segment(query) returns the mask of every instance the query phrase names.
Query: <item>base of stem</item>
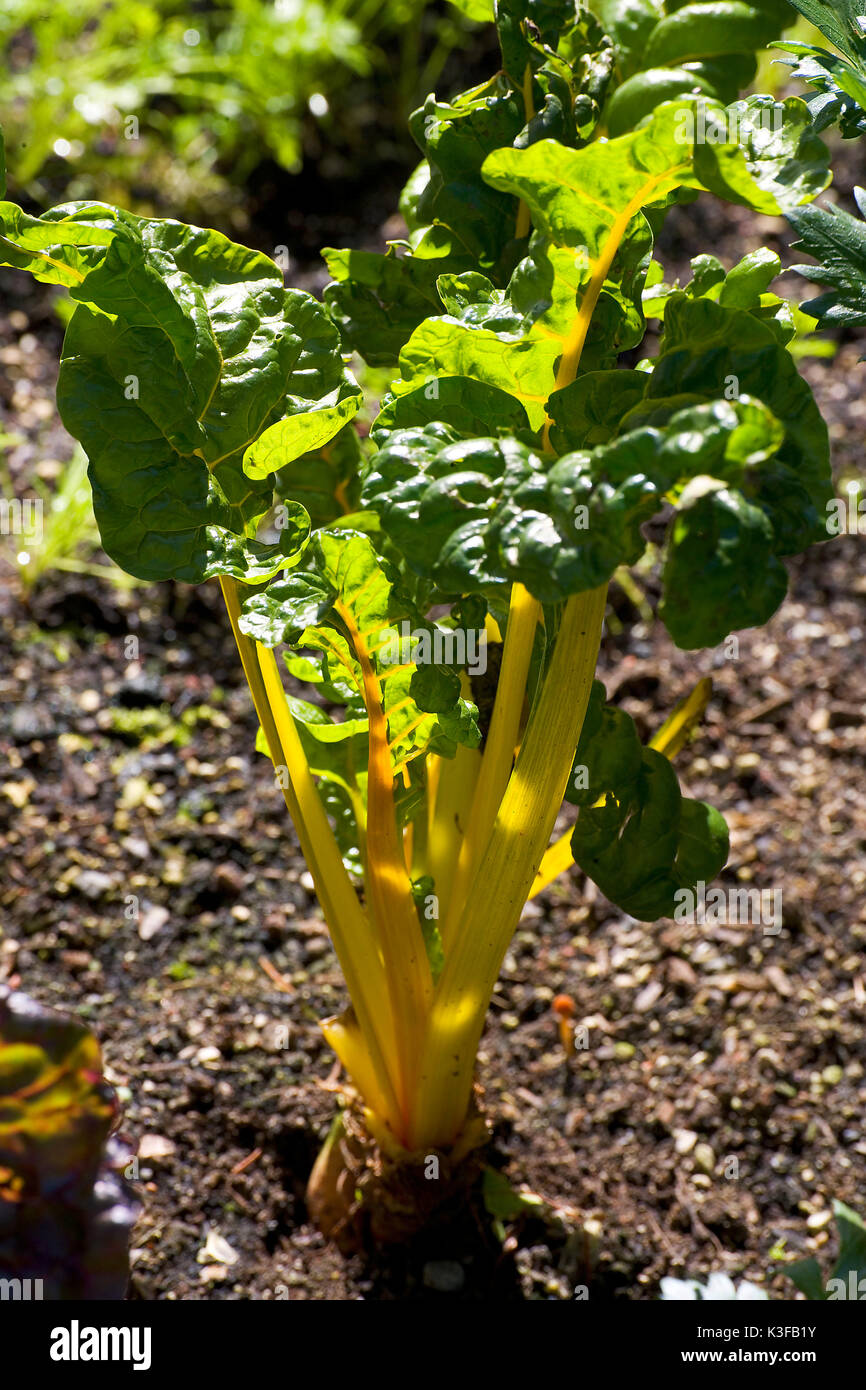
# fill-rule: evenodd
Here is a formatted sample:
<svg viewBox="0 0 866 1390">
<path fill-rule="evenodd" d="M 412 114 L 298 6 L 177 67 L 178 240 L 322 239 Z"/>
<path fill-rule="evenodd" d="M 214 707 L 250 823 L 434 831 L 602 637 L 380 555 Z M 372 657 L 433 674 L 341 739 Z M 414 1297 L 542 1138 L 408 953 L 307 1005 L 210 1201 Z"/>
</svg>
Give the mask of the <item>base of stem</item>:
<svg viewBox="0 0 866 1390">
<path fill-rule="evenodd" d="M 433 1222 L 445 1223 L 465 1207 L 483 1171 L 483 1151 L 490 1134 L 475 1103 L 460 1142 L 449 1153 L 433 1149 L 413 1152 L 398 1148 L 392 1141 L 386 1146 L 373 1137 L 358 1103 L 350 1099 L 336 1118 L 311 1173 L 307 1189 L 307 1209 L 314 1224 L 345 1254 L 409 1242 Z"/>
</svg>

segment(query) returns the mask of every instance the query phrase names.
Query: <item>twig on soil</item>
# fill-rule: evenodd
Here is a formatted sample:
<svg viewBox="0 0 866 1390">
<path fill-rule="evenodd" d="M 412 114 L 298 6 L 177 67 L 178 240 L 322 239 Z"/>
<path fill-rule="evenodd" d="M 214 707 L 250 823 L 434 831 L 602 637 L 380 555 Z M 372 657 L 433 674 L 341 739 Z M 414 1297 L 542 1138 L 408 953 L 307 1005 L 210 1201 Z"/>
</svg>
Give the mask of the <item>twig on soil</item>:
<svg viewBox="0 0 866 1390">
<path fill-rule="evenodd" d="M 248 1168 L 254 1164 L 262 1155 L 263 1151 L 261 1147 L 257 1147 L 244 1158 L 238 1161 L 229 1171 L 232 1176 L 241 1174 Z"/>
<path fill-rule="evenodd" d="M 780 697 L 775 697 L 749 709 L 737 716 L 731 721 L 734 728 L 739 728 L 743 725 L 758 723 L 762 718 L 783 708 L 794 701 L 795 694 L 802 694 L 802 689 L 796 692 L 788 692 Z"/>
<path fill-rule="evenodd" d="M 279 991 L 284 993 L 293 994 L 296 992 L 295 987 L 285 976 L 280 973 L 266 957 L 260 956 L 258 962 L 260 967 Z"/>
<path fill-rule="evenodd" d="M 232 1201 L 236 1202 L 241 1209 L 249 1216 L 256 1216 L 255 1209 L 241 1196 L 232 1182 L 229 1176 L 226 1176 L 226 1186 Z"/>
</svg>

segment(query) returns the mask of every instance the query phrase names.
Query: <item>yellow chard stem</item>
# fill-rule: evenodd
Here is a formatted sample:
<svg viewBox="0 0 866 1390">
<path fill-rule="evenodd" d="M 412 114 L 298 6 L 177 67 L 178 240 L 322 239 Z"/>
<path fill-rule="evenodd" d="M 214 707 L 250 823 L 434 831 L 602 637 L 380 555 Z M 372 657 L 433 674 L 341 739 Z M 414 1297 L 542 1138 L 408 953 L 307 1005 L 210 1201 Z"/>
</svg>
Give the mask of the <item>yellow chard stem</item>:
<svg viewBox="0 0 866 1390">
<path fill-rule="evenodd" d="M 521 586 L 514 586 L 503 664 L 494 715 L 501 720 L 494 759 L 487 748 L 443 936 L 446 952 L 445 966 L 436 990 L 422 1066 L 419 1129 L 422 1143 L 448 1144 L 461 1132 L 471 1093 L 475 1054 L 491 993 L 504 956 L 544 856 L 561 805 L 583 723 L 596 665 L 607 595 L 606 585 L 568 600 L 552 658 L 511 778 L 507 775 L 519 725 L 520 704 L 515 708 L 518 668 L 523 667 L 519 698 L 522 703 L 531 652 L 530 615 L 533 633 L 541 608 Z M 595 308 L 628 225 L 667 175 L 654 175 L 611 225 L 563 347 L 553 388 L 560 391 L 576 379 Z M 505 675 L 509 636 L 517 650 L 511 677 Z M 543 448 L 550 453 L 552 420 L 548 414 L 543 431 Z"/>
<path fill-rule="evenodd" d="M 589 328 L 600 296 L 630 222 L 652 199 L 653 191 L 664 184 L 675 170 L 667 170 L 651 177 L 614 221 L 605 236 L 601 251 L 593 262 L 592 275 L 581 300 L 580 307 L 564 345 L 555 380 L 554 391 L 561 390 L 576 379 Z M 546 450 L 550 447 L 551 420 L 548 415 L 543 432 L 543 443 Z"/>
<path fill-rule="evenodd" d="M 440 908 L 451 901 L 453 877 L 466 828 L 483 758 L 478 750 L 461 745 L 453 758 L 433 757 L 434 773 L 430 790 L 431 800 L 428 810 L 426 869 L 433 879 Z"/>
<path fill-rule="evenodd" d="M 299 839 L 369 1051 L 372 1069 L 376 1076 L 378 1097 L 384 1099 L 386 1117 L 393 1126 L 399 1123 L 400 1114 L 386 1057 L 394 1064 L 396 1042 L 383 965 L 373 933 L 348 876 L 303 751 L 272 652 L 249 639 L 239 628 L 240 600 L 236 581 L 221 575 L 220 582 L 231 625 L 256 712 L 263 729 L 275 769 L 287 770 L 280 778 L 283 794 Z"/>
<path fill-rule="evenodd" d="M 536 628 L 541 616 L 541 604 L 520 584 L 513 584 L 501 669 L 491 723 L 468 820 L 468 825 L 461 847 L 442 930 L 443 947 L 448 954 L 466 899 L 493 828 L 499 806 L 510 776 L 518 737 Z"/>
<path fill-rule="evenodd" d="M 648 200 L 654 185 L 663 181 L 663 176 L 654 176 L 614 221 L 607 235 L 601 252 L 593 264 L 593 273 L 585 291 L 564 347 L 558 366 L 553 391 L 561 390 L 572 383 L 577 377 L 584 347 L 595 309 L 619 247 L 631 221 Z M 530 898 L 542 891 L 574 862 L 570 848 L 571 830 L 552 846 L 547 848 L 528 894 Z M 551 434 L 552 420 L 548 414 L 543 431 L 543 445 L 546 451 L 551 451 Z"/>
<path fill-rule="evenodd" d="M 407 1148 L 413 1147 L 413 1107 L 420 1050 L 432 989 L 432 979 L 396 816 L 391 753 L 380 684 L 365 640 L 347 606 L 338 600 L 334 607 L 346 627 L 361 670 L 364 697 L 369 723 L 369 750 L 367 796 L 367 856 L 365 877 L 369 910 L 380 935 L 389 997 L 398 1045 L 397 1066 L 397 1090 L 402 1122 L 396 1136 Z"/>
<path fill-rule="evenodd" d="M 446 1146 L 456 1138 L 464 1124 L 471 1094 L 475 1055 L 493 987 L 559 811 L 588 703 L 598 653 L 606 601 L 606 585 L 568 600 L 554 652 L 486 849 L 435 992 L 422 1062 L 416 1136 L 418 1146 Z"/>
<path fill-rule="evenodd" d="M 535 115 L 533 92 L 533 74 L 531 64 L 527 63 L 524 71 L 523 90 L 524 109 L 527 123 L 531 121 Z M 525 200 L 521 199 L 519 203 L 515 232 L 516 239 L 520 240 L 528 236 L 531 230 L 531 215 L 529 207 Z"/>
<path fill-rule="evenodd" d="M 424 834 L 425 860 L 422 871 L 433 875 L 433 861 L 436 854 L 434 847 L 437 828 L 437 820 L 436 811 L 443 766 L 446 760 L 430 752 L 425 759 L 426 771 L 426 792 L 425 805 L 426 827 Z"/>
<path fill-rule="evenodd" d="M 702 678 L 686 699 L 678 704 L 650 741 L 648 747 L 662 754 L 672 761 L 685 744 L 692 729 L 703 716 L 712 693 L 712 682 L 710 678 Z M 568 829 L 562 837 L 549 847 L 545 854 L 529 895 L 531 899 L 549 886 L 558 876 L 572 866 L 574 861 L 571 851 L 572 829 Z"/>
</svg>

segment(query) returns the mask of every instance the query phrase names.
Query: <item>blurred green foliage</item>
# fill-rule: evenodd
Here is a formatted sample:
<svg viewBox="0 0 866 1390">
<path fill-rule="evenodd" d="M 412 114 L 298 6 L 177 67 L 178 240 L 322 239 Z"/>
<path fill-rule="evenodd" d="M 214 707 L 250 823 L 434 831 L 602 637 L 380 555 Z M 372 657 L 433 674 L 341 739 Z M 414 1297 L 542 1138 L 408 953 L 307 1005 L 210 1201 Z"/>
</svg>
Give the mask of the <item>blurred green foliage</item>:
<svg viewBox="0 0 866 1390">
<path fill-rule="evenodd" d="M 15 194 L 40 203 L 57 198 L 89 198 L 170 209 L 174 216 L 219 208 L 262 159 L 269 158 L 285 170 L 296 171 L 319 123 L 327 126 L 327 140 L 359 141 L 358 84 L 375 83 L 376 102 L 388 125 L 402 126 L 409 109 L 435 83 L 449 54 L 464 39 L 469 22 L 454 8 L 422 0 L 169 0 L 77 0 L 74 5 L 45 6 L 41 0 L 6 0 L 0 11 L 0 50 L 3 56 L 0 119 L 5 127 Z"/>
<path fill-rule="evenodd" d="M 40 532 L 38 536 L 27 538 L 4 538 L 6 555 L 14 555 L 15 568 L 23 591 L 28 595 L 44 575 L 56 571 L 86 574 L 105 579 L 123 589 L 134 587 L 136 582 L 105 557 L 100 558 L 100 538 L 93 510 L 92 495 L 87 476 L 87 458 L 80 446 L 76 446 L 72 457 L 64 463 L 57 463 L 48 476 L 40 476 L 38 470 L 29 480 L 28 495 L 35 494 L 42 504 Z M 20 437 L 0 434 L 0 483 L 5 498 L 15 497 L 16 493 L 5 450 L 22 442 Z"/>
</svg>

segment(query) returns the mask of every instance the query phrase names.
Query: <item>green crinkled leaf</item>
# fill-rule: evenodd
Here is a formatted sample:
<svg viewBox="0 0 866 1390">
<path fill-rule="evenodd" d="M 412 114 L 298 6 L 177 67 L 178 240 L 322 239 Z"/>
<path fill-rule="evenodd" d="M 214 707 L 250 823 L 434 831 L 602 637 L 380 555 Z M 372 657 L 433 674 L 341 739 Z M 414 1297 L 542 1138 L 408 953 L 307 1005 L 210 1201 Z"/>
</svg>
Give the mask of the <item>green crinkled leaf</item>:
<svg viewBox="0 0 866 1390">
<path fill-rule="evenodd" d="M 352 420 L 358 411 L 360 402 L 358 386 L 347 378 L 332 392 L 318 403 L 315 409 L 297 413 L 268 427 L 246 451 L 243 462 L 245 474 L 252 479 L 266 478 L 287 468 L 301 458 L 316 454 L 327 445 L 348 421 Z"/>
<path fill-rule="evenodd" d="M 450 312 L 425 320 L 414 332 L 400 355 L 401 381 L 393 385 L 396 396 L 417 390 L 442 377 L 465 376 L 511 394 L 525 407 L 532 429 L 540 430 L 558 364 L 573 342 L 577 309 L 603 272 L 604 282 L 581 353 L 582 371 L 612 368 L 617 353 L 641 341 L 644 327 L 641 298 L 651 236 L 642 210 L 668 202 L 683 189 L 707 188 L 761 211 L 778 212 L 781 204 L 805 199 L 826 182 L 826 150 L 819 159 L 809 145 L 808 113 L 803 103 L 789 102 L 780 107 L 785 122 L 780 133 L 762 141 L 752 134 L 754 113 L 748 103 L 736 111 L 747 150 L 728 145 L 690 144 L 683 133 L 696 122 L 702 105 L 694 101 L 664 105 L 640 131 L 575 151 L 548 139 L 520 148 L 501 148 L 483 163 L 485 180 L 526 203 L 539 230 L 504 293 L 478 275 L 440 280 Z"/>
<path fill-rule="evenodd" d="M 528 92 L 527 73 L 531 74 L 531 101 L 526 105 L 527 123 L 515 143 L 519 147 L 550 136 L 570 145 L 584 142 L 591 137 L 599 120 L 613 74 L 614 50 L 600 23 L 587 10 L 566 0 L 499 0 L 497 18 L 503 69 L 525 101 Z"/>
<path fill-rule="evenodd" d="M 435 583 L 445 594 L 492 590 L 520 581 L 542 602 L 552 603 L 607 581 L 621 564 L 634 564 L 646 547 L 640 526 L 663 507 L 665 498 L 700 473 L 718 474 L 739 485 L 747 469 L 771 459 L 783 440 L 783 431 L 770 411 L 747 399 L 696 404 L 672 413 L 660 405 L 660 419 L 592 449 L 572 452 L 553 462 L 516 439 L 464 439 L 442 424 L 395 432 L 372 459 L 364 482 L 362 500 L 379 512 L 384 530 L 412 570 Z"/>
<path fill-rule="evenodd" d="M 474 302 L 466 300 L 460 317 L 448 314 L 428 319 L 417 328 L 400 355 L 402 379 L 392 387 L 397 396 L 427 388 L 449 376 L 469 378 L 511 395 L 523 407 L 533 430 L 540 429 L 545 417 L 545 403 L 575 315 L 576 300 L 590 274 L 586 253 L 547 244 L 536 238 L 531 253 L 516 270 L 507 293 L 498 292 L 495 299 L 485 292 Z M 629 301 L 605 297 L 594 318 L 585 354 L 588 367 L 612 365 L 618 348 L 632 346 L 641 336 L 635 304 L 639 293 L 637 284 Z M 648 237 L 642 243 L 648 251 Z"/>
<path fill-rule="evenodd" d="M 808 108 L 795 97 L 780 104 L 758 96 L 728 107 L 701 99 L 665 103 L 656 110 L 651 120 L 635 132 L 580 150 L 565 150 L 544 141 L 525 150 L 501 150 L 486 161 L 484 170 L 487 180 L 527 200 L 535 221 L 559 246 L 587 247 L 591 258 L 602 255 L 617 221 L 628 210 L 635 217 L 643 207 L 663 202 L 680 188 L 706 189 L 758 211 L 773 212 L 815 195 L 829 182 L 827 150 L 811 133 Z M 734 129 L 744 145 L 694 141 L 714 120 L 726 131 Z M 772 128 L 778 110 L 782 126 L 777 134 Z"/>
<path fill-rule="evenodd" d="M 621 806 L 629 803 L 645 767 L 644 751 L 633 720 L 625 711 L 606 703 L 606 693 L 602 682 L 595 680 L 592 685 L 587 711 L 565 799 L 581 808 L 592 808 L 612 796 Z M 727 839 L 723 819 L 706 804 L 683 798 L 680 803 L 680 816 L 677 834 L 676 871 L 687 884 L 705 880 L 709 853 L 727 856 Z"/>
<path fill-rule="evenodd" d="M 362 457 L 360 443 L 354 426 L 346 426 L 319 449 L 303 455 L 284 466 L 276 473 L 273 480 L 276 500 L 290 507 L 301 505 L 308 511 L 313 529 L 332 524 L 355 515 L 355 529 L 365 529 L 357 523 L 356 511 L 360 495 L 360 468 Z"/>
<path fill-rule="evenodd" d="M 745 497 L 763 507 L 772 524 L 776 554 L 793 554 L 826 537 L 826 507 L 833 496 L 827 430 L 811 392 L 774 330 L 746 311 L 727 308 L 703 298 L 693 301 L 678 293 L 668 303 L 660 355 L 648 380 L 646 400 L 632 410 L 622 425 L 625 430 L 644 424 L 661 401 L 673 412 L 689 400 L 741 395 L 760 400 L 785 427 L 785 439 L 772 463 L 756 469 L 744 482 Z"/>
<path fill-rule="evenodd" d="M 707 803 L 683 796 L 680 808 L 680 819 L 678 833 L 678 846 L 674 869 L 680 891 L 684 887 L 692 888 L 715 877 L 727 861 L 730 845 L 727 825 L 721 813 Z"/>
<path fill-rule="evenodd" d="M 567 291 L 575 295 L 590 272 L 585 257 L 574 266 L 574 252 L 588 237 L 551 237 L 557 248 L 546 253 L 534 245 L 534 279 L 547 282 L 547 305 L 523 306 L 522 337 L 540 320 L 533 344 L 539 370 L 530 372 L 524 344 L 500 343 L 491 323 L 476 323 L 476 338 L 445 334 L 428 320 L 442 311 L 434 280 L 439 273 L 486 272 L 502 290 L 526 245 L 518 211 L 525 192 L 507 181 L 509 158 L 557 141 L 547 160 L 552 167 L 564 161 L 567 182 L 588 197 L 600 175 L 603 203 L 612 178 L 617 212 L 627 205 L 634 188 L 620 202 L 623 150 L 614 140 L 573 150 L 591 134 L 609 89 L 613 51 L 594 18 L 569 4 L 502 0 L 497 11 L 504 66 L 494 79 L 446 103 L 433 97 L 412 117 L 412 130 L 425 158 L 408 185 L 402 204 L 413 232 L 408 255 L 326 252 L 334 282 L 325 298 L 347 345 L 375 364 L 391 365 L 411 334 L 421 330 L 400 366 L 411 390 L 431 376 L 472 376 L 519 395 L 539 428 L 541 380 L 569 323 Z M 785 121 L 770 150 L 760 134 L 753 138 L 754 102 L 737 109 L 746 152 L 700 143 L 689 151 L 690 176 L 653 189 L 635 209 L 672 197 L 676 189 L 708 187 L 767 213 L 811 195 L 827 183 L 825 151 L 809 132 L 809 113 L 804 103 L 791 101 L 778 108 Z M 655 90 L 649 113 L 656 160 L 667 142 L 673 166 L 682 162 L 683 147 L 674 148 L 671 114 L 659 124 L 660 97 L 690 97 L 696 89 L 723 96 L 709 63 L 695 62 L 682 72 L 684 85 Z M 611 283 L 612 301 L 598 307 L 609 316 L 617 304 L 629 323 L 621 332 L 616 313 L 595 337 L 606 340 L 607 356 L 586 363 L 590 370 L 613 365 L 610 350 L 623 350 L 639 339 L 641 323 L 635 299 L 616 272 Z M 651 32 L 682 27 L 681 13 L 665 17 L 661 6 L 618 5 L 601 11 L 615 39 L 634 21 L 643 46 Z M 722 36 L 721 54 L 728 53 L 732 30 L 724 2 L 688 7 L 690 24 L 709 22 Z M 751 7 L 734 4 L 736 14 L 761 30 L 760 47 L 775 33 L 777 21 Z M 639 225 L 624 238 L 632 250 L 619 261 L 633 276 L 646 249 Z M 723 84 L 730 100 L 751 76 L 738 69 Z M 572 180 L 568 174 L 572 155 L 586 155 Z M 728 72 L 744 55 L 720 59 Z M 537 207 L 527 196 L 537 227 L 544 224 Z M 539 199 L 542 211 L 548 201 L 546 188 Z M 657 170 L 652 151 L 646 169 Z"/>
<path fill-rule="evenodd" d="M 329 674 L 325 657 L 319 653 L 311 652 L 302 656 L 287 650 L 284 654 L 285 664 L 290 674 L 298 680 L 315 687 L 325 700 L 331 704 L 351 707 L 345 711 L 346 717 L 352 716 L 366 719 L 364 704 L 355 686 L 337 677 L 332 679 Z"/>
<path fill-rule="evenodd" d="M 610 73 L 612 51 L 595 18 L 572 4 L 521 0 L 500 0 L 497 23 L 503 52 L 502 70 L 491 80 L 447 102 L 431 96 L 411 120 L 411 129 L 424 157 L 405 187 L 400 206 L 412 234 L 408 254 L 379 256 L 363 252 L 325 251 L 334 282 L 324 295 L 330 313 L 341 329 L 344 343 L 374 365 L 392 365 L 411 333 L 428 315 L 442 312 L 435 281 L 439 274 L 484 271 L 502 289 L 526 247 L 526 230 L 519 231 L 519 201 L 494 189 L 480 173 L 485 156 L 504 145 L 526 146 L 544 138 L 557 138 L 571 144 L 589 137 L 598 119 Z"/>
<path fill-rule="evenodd" d="M 442 422 L 466 438 L 496 432 L 512 434 L 528 430 L 529 424 L 525 409 L 512 395 L 493 386 L 465 377 L 441 377 L 404 395 L 386 395 L 371 431 L 374 441 L 380 443 L 397 429 L 421 428 L 430 423 Z"/>
<path fill-rule="evenodd" d="M 326 777 L 351 791 L 366 785 L 368 732 L 366 715 L 337 722 L 321 707 L 293 696 L 287 696 L 289 707 L 299 729 L 310 769 L 314 775 Z"/>
<path fill-rule="evenodd" d="M 770 284 L 781 272 L 781 261 L 777 253 L 762 248 L 747 255 L 725 276 L 719 290 L 719 302 L 726 307 L 752 310 L 758 307 L 761 297 L 769 291 Z"/>
<path fill-rule="evenodd" d="M 689 650 L 718 644 L 733 630 L 762 625 L 774 614 L 787 593 L 787 572 L 773 552 L 773 530 L 769 519 L 759 507 L 749 504 L 741 494 L 718 485 L 713 478 L 698 478 L 679 500 L 678 511 L 669 531 L 663 575 L 664 593 L 659 612 L 678 646 Z"/>
<path fill-rule="evenodd" d="M 420 322 L 429 315 L 441 312 L 441 305 L 436 288 L 437 277 L 452 261 L 423 259 L 413 256 L 398 256 L 393 249 L 384 255 L 369 252 L 326 249 L 322 252 L 334 282 L 325 289 L 324 299 L 327 310 L 339 329 L 346 351 L 357 351 L 370 365 L 388 367 L 396 364 L 402 346 Z"/>
<path fill-rule="evenodd" d="M 807 104 L 798 97 L 790 97 L 779 103 L 766 96 L 754 95 L 733 103 L 727 108 L 729 124 L 733 124 L 749 173 L 761 189 L 775 199 L 782 212 L 809 202 L 827 187 L 831 179 L 828 148 L 814 132 L 811 113 Z"/>
<path fill-rule="evenodd" d="M 101 264 L 117 235 L 124 236 L 124 230 L 112 227 L 113 209 L 97 205 L 93 207 L 94 219 L 91 224 L 71 220 L 65 225 L 58 226 L 54 218 L 32 218 L 14 203 L 2 203 L 0 207 L 0 249 L 3 264 L 28 271 L 40 282 L 61 285 L 71 289 L 80 287 L 87 275 Z"/>
<path fill-rule="evenodd" d="M 570 843 L 576 863 L 619 908 L 639 920 L 650 921 L 674 914 L 678 892 L 714 878 L 726 862 L 729 847 L 727 829 L 721 815 L 708 805 L 683 799 L 671 762 L 653 750 L 644 748 L 633 780 L 625 781 L 632 764 L 627 754 L 605 747 L 605 741 L 620 741 L 632 747 L 634 734 L 625 718 L 605 725 L 577 754 L 590 769 L 591 782 L 593 761 L 606 764 L 607 776 L 619 779 L 618 791 L 606 791 L 603 803 L 583 806 Z"/>
<path fill-rule="evenodd" d="M 559 454 L 608 442 L 618 431 L 624 417 L 644 396 L 647 383 L 645 373 L 627 369 L 587 373 L 565 388 L 553 392 L 549 399 L 548 410 L 552 423 L 550 438 L 552 447 Z"/>
<path fill-rule="evenodd" d="M 644 478 L 627 479 L 619 491 L 607 485 L 603 498 L 591 498 L 593 480 L 579 459 L 571 472 L 565 459 L 549 475 L 543 459 L 516 440 L 463 440 L 444 426 L 433 425 L 423 430 L 398 431 L 373 459 L 364 486 L 364 498 L 381 513 L 384 528 L 412 570 L 434 581 L 445 594 L 492 589 L 520 580 L 542 601 L 552 601 L 604 581 L 617 566 L 623 549 L 643 549 L 637 538 L 636 525 L 656 508 L 656 493 Z M 602 525 L 575 528 L 573 494 L 597 503 Z"/>
<path fill-rule="evenodd" d="M 523 96 L 504 73 L 498 73 L 493 79 L 454 98 L 451 102 L 441 102 L 433 96 L 410 118 L 410 129 L 430 168 L 430 178 L 413 211 L 422 225 L 443 224 L 455 235 L 459 249 L 481 268 L 495 267 L 505 246 L 515 235 L 516 209 L 512 201 L 493 189 L 480 175 L 485 156 L 504 146 L 510 146 L 522 132 L 527 120 Z"/>
<path fill-rule="evenodd" d="M 506 282 L 527 242 L 517 238 L 518 206 L 514 199 L 495 190 L 481 175 L 484 157 L 504 145 L 530 143 L 544 136 L 577 139 L 576 112 L 590 129 L 592 112 L 599 113 L 591 92 L 600 78 L 592 66 L 592 43 L 602 39 L 592 18 L 566 6 L 527 6 L 509 1 L 499 6 L 500 35 L 507 50 L 511 34 L 519 34 L 513 72 L 506 61 L 496 77 L 446 102 L 431 95 L 410 120 L 411 132 L 425 157 L 405 188 L 400 204 L 413 235 L 409 254 L 379 256 L 370 253 L 328 250 L 324 254 L 336 283 L 327 288 L 325 300 L 346 344 L 374 365 L 392 365 L 412 331 L 430 314 L 442 312 L 435 281 L 442 272 L 487 272 L 500 287 Z M 528 117 L 524 88 L 527 64 L 532 73 L 534 115 Z M 566 50 L 560 58 L 545 43 L 545 37 Z M 532 12 L 531 31 L 522 22 Z"/>
<path fill-rule="evenodd" d="M 96 516 L 105 551 L 128 572 L 144 579 L 174 578 L 194 582 L 216 572 L 223 552 L 238 548 L 217 538 L 222 531 L 250 540 L 272 501 L 273 485 L 244 472 L 244 454 L 266 428 L 287 416 L 298 420 L 298 447 L 336 432 L 361 396 L 345 374 L 334 330 L 312 297 L 283 288 L 280 270 L 265 256 L 232 243 L 219 234 L 168 221 L 139 218 L 104 205 L 71 204 L 30 220 L 6 203 L 0 210 L 6 236 L 19 239 L 19 251 L 0 241 L 3 262 L 29 267 L 38 277 L 67 285 L 78 304 L 66 333 L 57 399 L 64 423 L 88 453 Z"/>
<path fill-rule="evenodd" d="M 642 763 L 643 748 L 634 722 L 626 712 L 606 703 L 606 693 L 602 681 L 593 680 L 590 699 L 565 799 L 578 807 L 590 807 L 608 791 L 619 797 L 625 797 L 639 774 Z"/>
<path fill-rule="evenodd" d="M 393 393 L 399 397 L 447 377 L 466 377 L 512 396 L 523 406 L 532 430 L 539 430 L 545 419 L 545 404 L 575 311 L 575 300 L 588 275 L 587 256 L 562 247 L 546 246 L 537 239 L 530 256 L 517 268 L 506 296 L 494 303 L 487 299 L 466 306 L 458 319 L 450 313 L 423 321 L 400 354 L 402 381 L 394 382 Z M 617 343 L 617 328 L 625 314 L 616 300 L 608 299 L 596 315 L 587 357 L 594 366 L 612 366 L 618 346 L 631 346 L 638 334 Z M 601 343 L 603 356 L 592 360 L 596 343 Z"/>
<path fill-rule="evenodd" d="M 281 507 L 275 530 L 277 539 L 273 541 L 264 541 L 238 535 L 215 526 L 208 530 L 208 559 L 202 578 L 208 578 L 229 575 L 249 585 L 254 585 L 269 579 L 279 571 L 297 564 L 306 549 L 311 531 L 310 517 L 304 507 L 295 503 L 289 503 Z"/>
<path fill-rule="evenodd" d="M 460 697 L 459 663 L 451 659 L 456 651 L 442 629 L 427 621 L 402 592 L 392 568 L 378 556 L 369 538 L 357 532 L 316 532 L 309 553 L 312 568 L 295 572 L 245 601 L 240 627 L 250 636 L 270 647 L 283 643 L 324 653 L 323 672 L 329 682 L 337 680 L 363 695 L 362 678 L 349 622 L 362 634 L 382 690 L 382 706 L 388 722 L 394 773 L 429 750 L 451 756 L 460 742 L 474 747 L 480 739 L 474 707 Z"/>
<path fill-rule="evenodd" d="M 781 260 L 775 253 L 763 248 L 747 255 L 727 273 L 716 256 L 704 254 L 692 259 L 693 280 L 683 285 L 664 283 L 662 268 L 655 261 L 651 267 L 643 297 L 643 307 L 647 317 L 664 318 L 668 301 L 681 292 L 691 299 L 708 299 L 725 307 L 744 309 L 770 327 L 780 342 L 786 346 L 797 333 L 792 306 L 786 301 L 769 291 L 769 285 L 781 272 Z"/>
</svg>

